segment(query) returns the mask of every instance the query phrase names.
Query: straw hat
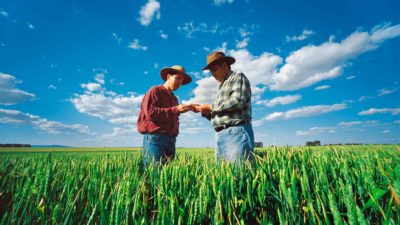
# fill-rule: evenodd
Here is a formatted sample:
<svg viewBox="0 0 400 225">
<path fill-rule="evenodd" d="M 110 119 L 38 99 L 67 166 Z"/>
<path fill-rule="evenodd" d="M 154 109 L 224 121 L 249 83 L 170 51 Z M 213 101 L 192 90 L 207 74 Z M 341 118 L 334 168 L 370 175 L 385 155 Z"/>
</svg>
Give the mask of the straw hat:
<svg viewBox="0 0 400 225">
<path fill-rule="evenodd" d="M 160 73 L 161 74 L 161 78 L 165 81 L 167 80 L 167 75 L 172 72 L 173 73 L 178 73 L 184 75 L 184 80 L 182 84 L 183 85 L 190 83 L 192 80 L 192 78 L 187 74 L 186 74 L 185 70 L 182 66 L 178 65 L 174 65 L 174 66 L 163 68 Z"/>
<path fill-rule="evenodd" d="M 221 62 L 228 62 L 229 64 L 230 65 L 234 63 L 235 61 L 235 59 L 233 57 L 227 56 L 222 52 L 214 52 L 208 55 L 207 56 L 207 65 L 201 70 L 209 70 L 209 67 L 213 64 Z"/>
</svg>

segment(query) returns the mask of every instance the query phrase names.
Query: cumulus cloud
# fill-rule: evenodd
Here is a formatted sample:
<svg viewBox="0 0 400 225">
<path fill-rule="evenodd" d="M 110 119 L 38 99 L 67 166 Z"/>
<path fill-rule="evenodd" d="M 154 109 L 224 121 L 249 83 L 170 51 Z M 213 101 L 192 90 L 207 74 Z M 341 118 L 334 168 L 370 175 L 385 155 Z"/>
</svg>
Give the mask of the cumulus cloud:
<svg viewBox="0 0 400 225">
<path fill-rule="evenodd" d="M 253 94 L 260 94 L 265 91 L 265 87 L 271 80 L 272 75 L 276 70 L 276 66 L 282 62 L 282 58 L 273 54 L 265 52 L 259 56 L 255 56 L 250 53 L 247 49 L 240 49 L 238 50 L 229 50 L 226 54 L 230 55 L 236 59 L 236 62 L 232 65 L 232 69 L 238 71 L 242 71 L 248 78 L 252 86 L 252 90 Z"/>
<path fill-rule="evenodd" d="M 374 28 L 369 32 L 356 31 L 340 42 L 336 43 L 331 38 L 329 41 L 317 46 L 313 45 L 305 46 L 298 50 L 291 53 L 285 60 L 285 64 L 280 68 L 278 72 L 273 74 L 271 88 L 273 90 L 296 90 L 310 86 L 323 80 L 332 79 L 341 75 L 344 68 L 350 60 L 364 53 L 378 48 L 380 44 L 389 39 L 400 36 L 400 25 L 390 26 L 390 24 L 386 24 Z"/>
<path fill-rule="evenodd" d="M 285 95 L 287 96 L 282 96 L 274 98 L 270 100 L 258 100 L 257 99 L 256 104 L 260 105 L 264 105 L 268 107 L 272 107 L 278 105 L 287 105 L 296 102 L 301 99 L 301 95 Z"/>
<path fill-rule="evenodd" d="M 182 102 L 185 103 L 195 103 L 200 104 L 211 103 L 213 102 L 215 98 L 215 94 L 217 93 L 218 87 L 218 82 L 212 77 L 207 77 L 196 81 L 197 86 L 192 92 L 195 96 L 190 99 Z"/>
<path fill-rule="evenodd" d="M 58 133 L 67 134 L 74 134 L 78 133 L 83 134 L 89 134 L 89 130 L 88 126 L 79 124 L 68 125 L 57 121 L 50 121 L 44 118 L 40 118 L 39 116 L 34 115 L 15 110 L 0 109 L 0 123 L 15 125 L 31 125 L 41 130 L 51 134 L 60 134 Z"/>
<path fill-rule="evenodd" d="M 91 82 L 87 84 L 81 84 L 81 87 L 85 89 L 84 94 L 76 94 L 71 98 L 69 100 L 78 111 L 85 114 L 102 119 L 114 124 L 123 125 L 131 125 L 136 123 L 140 108 L 140 104 L 143 97 L 142 95 L 136 95 L 130 92 L 127 96 L 119 95 L 112 91 L 109 91 L 101 85 L 104 83 L 104 73 L 100 78 L 98 73 L 95 77 L 96 82 Z"/>
<path fill-rule="evenodd" d="M 232 69 L 234 70 L 243 72 L 249 80 L 251 85 L 253 95 L 257 95 L 262 94 L 265 90 L 268 83 L 277 65 L 281 62 L 281 58 L 275 55 L 268 53 L 263 53 L 259 56 L 255 56 L 251 54 L 248 50 L 244 49 L 234 50 L 226 50 L 226 43 L 223 43 L 222 47 L 216 50 L 225 52 L 236 59 L 236 62 L 232 65 Z M 192 92 L 194 96 L 189 100 L 184 102 L 203 103 L 212 103 L 216 95 L 219 83 L 211 76 L 207 76 L 206 78 L 200 79 L 197 82 L 196 80 L 197 86 Z"/>
<path fill-rule="evenodd" d="M 146 26 L 150 25 L 154 17 L 158 20 L 160 19 L 160 4 L 158 1 L 154 0 L 149 0 L 145 5 L 141 7 L 141 9 L 139 13 L 140 14 L 140 18 L 137 20 L 139 21 L 141 25 Z"/>
<path fill-rule="evenodd" d="M 286 36 L 286 42 L 297 41 L 302 41 L 308 38 L 313 34 L 315 34 L 315 32 L 311 30 L 304 29 L 301 35 L 295 36 Z"/>
<path fill-rule="evenodd" d="M 0 71 L 0 104 L 5 105 L 13 105 L 22 102 L 32 100 L 35 98 L 35 95 L 22 90 L 16 88 L 14 84 L 20 84 L 21 82 L 11 75 L 2 73 Z"/>
<path fill-rule="evenodd" d="M 351 80 L 357 77 L 353 75 L 350 76 L 347 76 L 346 78 L 347 80 Z"/>
<path fill-rule="evenodd" d="M 274 112 L 266 116 L 265 119 L 268 121 L 282 120 L 286 120 L 301 117 L 309 117 L 324 114 L 335 111 L 339 111 L 347 108 L 347 105 L 342 103 L 343 104 L 323 105 L 307 106 L 294 109 L 284 112 Z"/>
<path fill-rule="evenodd" d="M 296 135 L 299 136 L 314 136 L 319 134 L 328 133 L 334 133 L 336 132 L 336 128 L 334 127 L 311 127 L 313 128 L 309 128 L 309 130 L 302 130 L 296 131 Z"/>
<path fill-rule="evenodd" d="M 246 48 L 248 44 L 248 43 L 250 40 L 250 38 L 244 38 L 243 40 L 239 41 L 236 42 L 236 48 L 240 49 L 241 48 Z"/>
<path fill-rule="evenodd" d="M 146 46 L 141 45 L 139 40 L 138 39 L 134 39 L 134 41 L 130 43 L 129 44 L 128 48 L 131 48 L 136 50 L 140 50 L 147 51 L 148 49 L 148 47 Z"/>
<path fill-rule="evenodd" d="M 390 113 L 392 115 L 396 115 L 400 114 L 400 108 L 384 108 L 380 109 L 374 108 L 370 108 L 370 109 L 359 112 L 358 115 L 368 115 L 379 114 Z"/>
</svg>

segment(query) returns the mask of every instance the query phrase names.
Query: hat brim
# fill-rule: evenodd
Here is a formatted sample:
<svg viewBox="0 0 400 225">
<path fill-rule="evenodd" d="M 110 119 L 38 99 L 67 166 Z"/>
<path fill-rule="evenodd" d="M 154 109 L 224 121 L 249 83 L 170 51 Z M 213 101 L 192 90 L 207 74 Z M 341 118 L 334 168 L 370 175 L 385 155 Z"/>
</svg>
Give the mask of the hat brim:
<svg viewBox="0 0 400 225">
<path fill-rule="evenodd" d="M 235 62 L 235 58 L 228 56 L 226 56 L 215 60 L 211 62 L 202 69 L 203 71 L 205 70 L 209 70 L 209 67 L 213 65 L 214 64 L 222 62 L 228 62 L 229 64 L 230 65 L 234 63 Z"/>
<path fill-rule="evenodd" d="M 169 68 L 169 67 L 167 68 L 163 68 L 160 73 L 161 75 L 162 80 L 167 81 L 167 75 L 172 72 L 174 73 L 178 73 L 184 75 L 184 79 L 182 83 L 182 85 L 185 85 L 191 82 L 192 80 L 192 78 L 187 74 L 173 68 Z"/>
</svg>

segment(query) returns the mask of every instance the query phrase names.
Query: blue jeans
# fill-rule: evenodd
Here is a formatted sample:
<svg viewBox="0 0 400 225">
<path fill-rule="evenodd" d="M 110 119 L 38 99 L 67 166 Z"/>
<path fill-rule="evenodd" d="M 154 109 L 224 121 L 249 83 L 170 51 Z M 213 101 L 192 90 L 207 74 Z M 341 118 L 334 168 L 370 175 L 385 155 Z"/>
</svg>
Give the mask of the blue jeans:
<svg viewBox="0 0 400 225">
<path fill-rule="evenodd" d="M 176 149 L 175 146 L 176 141 L 176 137 L 171 136 L 164 134 L 145 134 L 143 140 L 143 162 L 146 167 L 150 163 L 164 163 L 168 160 L 172 160 L 175 156 Z"/>
<path fill-rule="evenodd" d="M 239 125 L 228 128 L 216 133 L 216 149 L 215 156 L 217 160 L 222 158 L 229 162 L 235 162 L 237 165 L 240 161 L 248 159 L 253 160 L 254 148 L 254 135 L 253 130 L 251 124 L 242 124 L 244 125 Z"/>
</svg>

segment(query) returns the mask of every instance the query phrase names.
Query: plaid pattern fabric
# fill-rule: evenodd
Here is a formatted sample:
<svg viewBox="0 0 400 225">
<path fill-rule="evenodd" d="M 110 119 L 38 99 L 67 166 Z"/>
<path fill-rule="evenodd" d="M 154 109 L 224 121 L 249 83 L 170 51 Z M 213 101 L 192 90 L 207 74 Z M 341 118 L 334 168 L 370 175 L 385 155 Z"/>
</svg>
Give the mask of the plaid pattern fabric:
<svg viewBox="0 0 400 225">
<path fill-rule="evenodd" d="M 215 101 L 212 105 L 211 120 L 214 128 L 221 126 L 228 125 L 235 125 L 241 122 L 251 123 L 251 116 L 252 112 L 251 105 L 251 90 L 249 81 L 243 73 L 231 71 L 225 80 L 219 87 Z"/>
</svg>

